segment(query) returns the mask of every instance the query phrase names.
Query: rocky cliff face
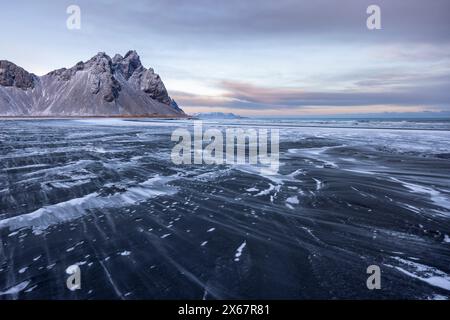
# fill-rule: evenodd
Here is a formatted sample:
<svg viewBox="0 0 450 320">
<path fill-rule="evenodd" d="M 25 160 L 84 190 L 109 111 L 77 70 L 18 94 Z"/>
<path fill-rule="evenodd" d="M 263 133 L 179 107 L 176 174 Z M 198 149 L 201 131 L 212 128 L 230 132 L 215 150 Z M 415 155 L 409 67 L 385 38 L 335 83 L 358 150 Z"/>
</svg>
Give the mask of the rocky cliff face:
<svg viewBox="0 0 450 320">
<path fill-rule="evenodd" d="M 7 61 L 0 61 L 0 115 L 7 116 L 101 116 L 124 115 L 146 115 L 185 116 L 184 112 L 179 108 L 175 101 L 171 99 L 159 75 L 155 73 L 153 69 L 147 69 L 142 65 L 138 54 L 134 51 L 130 51 L 123 57 L 118 54 L 112 58 L 101 52 L 86 62 L 80 62 L 68 69 L 64 68 L 53 71 L 42 77 L 38 77 Z"/>
<path fill-rule="evenodd" d="M 26 90 L 34 87 L 34 83 L 36 76 L 27 72 L 23 69 L 8 61 L 0 60 L 0 86 L 10 87 L 14 87 Z"/>
</svg>

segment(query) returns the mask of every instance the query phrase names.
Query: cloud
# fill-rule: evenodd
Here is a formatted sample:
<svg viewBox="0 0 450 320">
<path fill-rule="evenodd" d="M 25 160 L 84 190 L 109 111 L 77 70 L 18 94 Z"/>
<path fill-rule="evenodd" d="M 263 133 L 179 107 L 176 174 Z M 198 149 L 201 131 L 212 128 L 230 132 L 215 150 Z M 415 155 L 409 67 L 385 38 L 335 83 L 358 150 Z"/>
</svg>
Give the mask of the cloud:
<svg viewBox="0 0 450 320">
<path fill-rule="evenodd" d="M 72 65 L 81 59 L 88 59 L 98 51 L 113 53 L 136 49 L 141 55 L 143 63 L 160 74 L 172 96 L 185 108 L 207 108 L 242 109 L 251 112 L 306 109 L 323 110 L 337 108 L 369 108 L 373 107 L 449 109 L 450 47 L 450 0 L 338 0 L 232 0 L 222 1 L 200 0 L 136 0 L 129 2 L 118 0 L 76 0 L 82 11 L 82 29 L 78 32 L 68 31 L 65 25 L 67 5 L 74 3 L 70 0 L 57 1 L 44 0 L 38 2 L 19 0 L 2 4 L 3 19 L 0 19 L 0 28 L 14 32 L 6 32 L 0 48 L 4 59 L 10 60 L 30 71 L 41 74 L 60 67 Z M 374 3 L 381 7 L 382 30 L 369 31 L 366 27 L 366 7 Z M 16 12 L 20 12 L 21 19 L 16 19 Z"/>
<path fill-rule="evenodd" d="M 100 23 L 113 20 L 118 21 L 117 29 L 127 26 L 158 33 L 165 37 L 184 35 L 186 41 L 203 41 L 207 36 L 209 40 L 242 39 L 273 38 L 298 37 L 299 41 L 306 39 L 314 39 L 319 42 L 332 41 L 368 42 L 399 41 L 406 42 L 411 41 L 448 43 L 450 40 L 448 12 L 450 12 L 450 2 L 446 0 L 425 1 L 421 0 L 377 0 L 376 4 L 381 7 L 383 29 L 375 32 L 368 31 L 366 27 L 366 10 L 369 5 L 373 4 L 373 0 L 317 0 L 313 1 L 301 0 L 233 0 L 221 1 L 199 0 L 188 1 L 182 0 L 135 0 L 131 6 L 128 2 L 105 0 L 94 3 L 83 0 L 81 4 L 93 9 L 93 14 Z"/>
<path fill-rule="evenodd" d="M 308 91 L 298 88 L 287 88 L 263 87 L 241 82 L 224 81 L 220 84 L 225 93 L 219 96 L 207 96 L 197 95 L 181 92 L 172 92 L 172 96 L 183 106 L 190 107 L 199 107 L 222 108 L 255 110 L 290 109 L 317 107 L 353 107 L 386 105 L 399 106 L 440 106 L 445 109 L 450 105 L 450 93 L 447 89 L 450 85 L 450 81 L 444 82 L 438 85 L 428 86 L 408 86 L 395 89 L 380 91 L 360 90 L 316 91 Z"/>
</svg>

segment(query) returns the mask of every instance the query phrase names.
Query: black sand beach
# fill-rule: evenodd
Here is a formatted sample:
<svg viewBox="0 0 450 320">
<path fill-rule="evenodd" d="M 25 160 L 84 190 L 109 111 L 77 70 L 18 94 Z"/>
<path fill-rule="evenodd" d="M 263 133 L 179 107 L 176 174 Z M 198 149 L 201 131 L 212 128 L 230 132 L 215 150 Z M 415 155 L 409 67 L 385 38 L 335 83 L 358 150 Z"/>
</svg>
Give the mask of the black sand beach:
<svg viewBox="0 0 450 320">
<path fill-rule="evenodd" d="M 280 171 L 276 176 L 263 175 L 251 165 L 231 166 L 176 166 L 170 160 L 170 134 L 175 127 L 192 125 L 188 120 L 157 122 L 114 119 L 108 120 L 85 119 L 79 120 L 0 121 L 0 299 L 237 299 L 441 299 L 450 297 L 450 131 L 374 129 L 284 126 L 280 128 Z M 66 288 L 66 267 L 78 263 L 82 273 L 82 289 L 72 292 Z M 379 265 L 382 272 L 381 290 L 368 290 L 366 268 L 371 265 Z"/>
</svg>

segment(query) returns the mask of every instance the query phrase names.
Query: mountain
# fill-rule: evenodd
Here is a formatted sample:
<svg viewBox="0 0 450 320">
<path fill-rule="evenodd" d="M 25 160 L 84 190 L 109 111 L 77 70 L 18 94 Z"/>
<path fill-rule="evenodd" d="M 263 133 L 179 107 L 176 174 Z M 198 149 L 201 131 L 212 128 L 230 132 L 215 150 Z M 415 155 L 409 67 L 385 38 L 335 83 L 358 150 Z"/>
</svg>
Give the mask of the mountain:
<svg viewBox="0 0 450 320">
<path fill-rule="evenodd" d="M 203 120 L 212 119 L 245 119 L 245 117 L 240 116 L 233 113 L 213 112 L 206 112 L 204 113 L 199 113 L 193 114 L 193 117 L 200 119 L 205 119 Z"/>
<path fill-rule="evenodd" d="M 64 68 L 53 71 L 43 76 L 39 77 L 8 61 L 0 60 L 0 116 L 146 116 L 175 116 L 185 117 L 184 113 L 170 97 L 160 77 L 152 68 L 146 69 L 142 64 L 136 51 L 130 51 L 123 57 L 118 54 L 111 58 L 104 53 L 99 53 L 86 62 L 80 62 L 68 69 Z"/>
</svg>

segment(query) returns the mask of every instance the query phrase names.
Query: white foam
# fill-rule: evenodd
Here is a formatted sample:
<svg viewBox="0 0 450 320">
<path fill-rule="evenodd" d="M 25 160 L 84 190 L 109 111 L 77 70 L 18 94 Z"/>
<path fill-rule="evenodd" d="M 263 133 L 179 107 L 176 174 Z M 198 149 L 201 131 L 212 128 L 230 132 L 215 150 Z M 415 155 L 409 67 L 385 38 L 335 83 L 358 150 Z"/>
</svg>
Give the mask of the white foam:
<svg viewBox="0 0 450 320">
<path fill-rule="evenodd" d="M 29 267 L 23 267 L 25 268 L 22 268 L 18 271 L 20 275 L 21 274 L 24 273 L 24 271 L 25 273 L 28 268 Z"/>
<path fill-rule="evenodd" d="M 61 189 L 68 189 L 88 183 L 92 180 L 89 179 L 80 179 L 82 180 L 62 182 L 52 182 L 48 184 L 54 188 Z"/>
<path fill-rule="evenodd" d="M 438 206 L 446 209 L 450 208 L 450 202 L 449 198 L 433 188 L 427 187 L 413 183 L 407 182 L 391 177 L 391 181 L 392 180 L 401 184 L 405 187 L 412 191 L 414 193 L 425 194 L 429 195 L 432 202 L 436 204 Z"/>
<path fill-rule="evenodd" d="M 235 258 L 234 261 L 237 262 L 239 261 L 243 251 L 246 246 L 246 241 L 244 241 L 237 249 L 235 254 Z"/>
<path fill-rule="evenodd" d="M 25 290 L 24 292 L 28 293 L 31 292 L 39 286 L 35 285 L 31 287 L 30 288 Z"/>
<path fill-rule="evenodd" d="M 22 291 L 29 285 L 30 281 L 24 281 L 14 286 L 3 292 L 0 291 L 0 296 L 5 295 L 10 295 L 19 293 Z"/>
<path fill-rule="evenodd" d="M 394 259 L 402 263 L 406 267 L 402 268 L 397 266 L 395 268 L 399 271 L 409 276 L 425 282 L 433 286 L 441 288 L 450 291 L 450 276 L 444 272 L 435 268 L 415 262 L 399 258 L 400 257 L 394 257 Z"/>
<path fill-rule="evenodd" d="M 130 187 L 127 191 L 103 197 L 96 192 L 77 198 L 39 209 L 33 212 L 1 220 L 0 221 L 0 228 L 8 227 L 12 230 L 29 227 L 38 232 L 44 230 L 50 226 L 55 224 L 72 220 L 80 217 L 87 213 L 88 210 L 106 208 L 119 208 L 127 205 L 131 205 L 152 198 L 163 195 L 170 195 L 175 193 L 177 189 L 166 184 L 179 176 L 160 176 L 158 175 L 134 187 Z"/>
<path fill-rule="evenodd" d="M 323 185 L 322 181 L 319 180 L 315 178 L 312 179 L 316 182 L 316 189 L 317 191 L 321 189 Z"/>
<path fill-rule="evenodd" d="M 269 188 L 261 191 L 257 194 L 254 196 L 260 196 L 269 195 L 274 189 L 275 191 L 275 186 L 271 184 L 269 184 Z"/>
<path fill-rule="evenodd" d="M 299 200 L 297 196 L 293 196 L 286 199 L 286 201 L 287 203 L 292 204 L 299 204 Z"/>
<path fill-rule="evenodd" d="M 443 241 L 446 243 L 450 243 L 450 237 L 447 235 L 446 234 Z"/>
<path fill-rule="evenodd" d="M 338 168 L 338 167 L 335 162 L 331 161 L 327 159 L 323 159 L 328 156 L 323 154 L 323 153 L 328 150 L 337 147 L 335 146 L 329 146 L 325 147 L 314 148 L 294 149 L 288 149 L 288 153 L 291 154 L 299 155 L 312 159 L 316 160 L 322 163 L 326 166 L 333 168 Z"/>
<path fill-rule="evenodd" d="M 431 300 L 449 300 L 449 297 L 437 294 L 435 294 L 433 295 L 427 299 Z"/>
</svg>

